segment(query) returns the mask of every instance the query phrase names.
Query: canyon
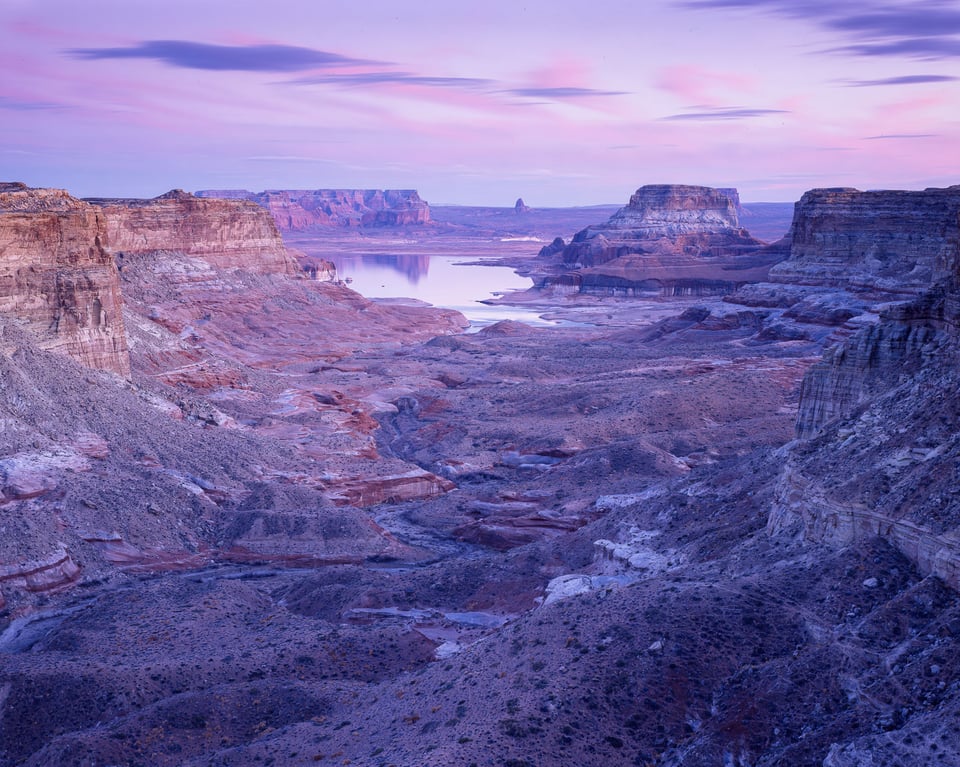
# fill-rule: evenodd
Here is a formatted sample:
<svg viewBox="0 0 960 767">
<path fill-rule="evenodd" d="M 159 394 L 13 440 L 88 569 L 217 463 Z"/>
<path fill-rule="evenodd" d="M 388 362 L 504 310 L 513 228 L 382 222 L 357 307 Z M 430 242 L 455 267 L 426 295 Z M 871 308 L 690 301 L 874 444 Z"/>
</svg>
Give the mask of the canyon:
<svg viewBox="0 0 960 767">
<path fill-rule="evenodd" d="M 313 213 L 277 226 L 277 212 L 244 196 L 198 197 L 177 191 L 149 200 L 77 200 L 65 192 L 4 184 L 0 194 L 0 765 L 106 764 L 775 765 L 945 764 L 960 760 L 960 518 L 957 505 L 960 198 L 956 188 L 910 192 L 810 191 L 788 215 L 741 202 L 735 190 L 647 185 L 602 224 L 603 210 L 432 209 L 432 223 L 389 217 L 337 223 Z M 471 330 L 457 312 L 398 300 L 368 300 L 337 281 L 336 253 L 358 251 L 491 253 L 533 278 L 533 287 L 492 301 L 535 308 L 563 323 L 549 328 L 505 320 Z M 739 225 L 771 216 L 763 241 Z"/>
</svg>

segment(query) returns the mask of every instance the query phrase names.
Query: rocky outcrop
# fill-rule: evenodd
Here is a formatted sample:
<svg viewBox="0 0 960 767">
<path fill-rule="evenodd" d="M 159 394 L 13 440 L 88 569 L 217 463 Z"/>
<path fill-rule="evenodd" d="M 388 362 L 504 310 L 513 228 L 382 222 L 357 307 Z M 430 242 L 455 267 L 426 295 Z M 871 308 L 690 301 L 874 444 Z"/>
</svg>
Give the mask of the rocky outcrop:
<svg viewBox="0 0 960 767">
<path fill-rule="evenodd" d="M 203 190 L 196 193 L 198 197 L 248 200 L 268 209 L 281 231 L 299 231 L 328 227 L 383 227 L 421 225 L 430 222 L 430 211 L 428 203 L 421 199 L 415 190 L 377 190 L 318 189 L 314 190 L 271 190 L 255 193 L 244 190 Z"/>
<path fill-rule="evenodd" d="M 278 231 L 270 216 L 259 206 L 243 200 L 200 199 L 179 189 L 155 198 L 146 200 L 114 199 L 92 199 L 88 201 L 102 210 L 106 226 L 106 243 L 114 254 L 136 254 L 174 252 L 203 261 L 216 269 L 238 269 L 261 274 L 295 274 L 298 270 L 295 259 L 286 251 Z"/>
<path fill-rule="evenodd" d="M 809 370 L 802 385 L 797 424 L 797 436 L 803 438 L 811 437 L 833 419 L 849 415 L 857 406 L 895 387 L 908 376 L 915 374 L 942 352 L 942 345 L 960 336 L 960 294 L 948 283 L 925 294 L 915 302 L 890 308 L 876 324 L 865 328 L 837 346 L 827 350 L 823 359 Z"/>
<path fill-rule="evenodd" d="M 517 214 L 521 214 L 525 213 L 530 212 L 531 209 L 524 202 L 522 198 L 518 198 L 514 206 L 514 209 Z"/>
<path fill-rule="evenodd" d="M 559 255 L 566 273 L 548 277 L 541 287 L 566 286 L 578 292 L 630 295 L 659 291 L 674 295 L 696 294 L 705 295 L 730 292 L 741 284 L 765 279 L 770 266 L 782 256 L 763 250 L 764 243 L 751 237 L 739 224 L 736 195 L 706 187 L 678 185 L 643 186 L 632 196 L 629 203 L 603 224 L 591 226 L 579 231 Z M 552 246 L 541 254 L 549 258 L 555 250 Z"/>
<path fill-rule="evenodd" d="M 732 187 L 726 187 L 722 188 L 717 188 L 716 191 L 725 196 L 732 202 L 738 216 L 738 219 L 742 219 L 744 211 L 740 198 L 738 190 Z"/>
<path fill-rule="evenodd" d="M 833 287 L 919 293 L 956 271 L 960 251 L 960 185 L 943 189 L 928 189 L 921 191 L 861 191 L 854 189 L 819 189 L 806 192 L 796 206 L 789 237 L 790 256 L 771 270 L 771 279 L 776 282 Z"/>
<path fill-rule="evenodd" d="M 68 355 L 88 366 L 128 375 L 130 368 L 122 311 L 122 301 L 118 273 L 113 257 L 106 248 L 107 232 L 106 218 L 100 209 L 72 197 L 63 190 L 27 188 L 24 184 L 2 184 L 0 188 L 0 311 L 18 318 L 29 325 L 43 348 Z"/>
<path fill-rule="evenodd" d="M 797 431 L 802 440 L 791 451 L 779 485 L 767 529 L 775 535 L 800 528 L 806 538 L 843 546 L 879 535 L 907 556 L 923 574 L 935 574 L 957 589 L 960 585 L 960 511 L 953 500 L 960 449 L 953 416 L 960 405 L 957 359 L 960 348 L 960 290 L 952 280 L 911 303 L 889 310 L 875 326 L 864 329 L 834 350 L 808 372 L 802 386 Z"/>
<path fill-rule="evenodd" d="M 603 224 L 589 227 L 577 233 L 563 253 L 563 263 L 572 266 L 596 266 L 613 260 L 658 253 L 709 260 L 757 250 L 761 244 L 740 227 L 734 201 L 726 194 L 712 188 L 680 185 L 643 186 L 632 196 L 628 204 Z M 629 259 L 639 264 L 641 259 Z"/>
</svg>

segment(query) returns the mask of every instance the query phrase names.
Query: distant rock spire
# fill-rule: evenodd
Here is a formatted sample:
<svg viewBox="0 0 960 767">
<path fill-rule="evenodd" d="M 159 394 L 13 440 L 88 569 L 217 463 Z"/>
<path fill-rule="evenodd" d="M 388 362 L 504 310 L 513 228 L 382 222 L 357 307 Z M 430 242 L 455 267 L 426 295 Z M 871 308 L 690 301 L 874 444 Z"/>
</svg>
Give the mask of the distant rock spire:
<svg viewBox="0 0 960 767">
<path fill-rule="evenodd" d="M 520 214 L 529 212 L 531 209 L 526 205 L 522 198 L 518 198 L 515 204 L 514 209 L 516 213 Z"/>
</svg>

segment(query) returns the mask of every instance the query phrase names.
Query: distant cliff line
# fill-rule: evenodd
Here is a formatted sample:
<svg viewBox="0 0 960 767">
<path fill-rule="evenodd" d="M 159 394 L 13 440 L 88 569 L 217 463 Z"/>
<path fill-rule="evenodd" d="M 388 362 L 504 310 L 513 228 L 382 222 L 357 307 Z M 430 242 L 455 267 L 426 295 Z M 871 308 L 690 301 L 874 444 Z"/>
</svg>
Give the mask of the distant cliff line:
<svg viewBox="0 0 960 767">
<path fill-rule="evenodd" d="M 281 232 L 302 231 L 321 228 L 388 227 L 428 224 L 431 220 L 429 204 L 420 198 L 417 190 L 343 189 L 316 189 L 312 190 L 267 190 L 257 193 L 246 190 L 199 190 L 196 197 L 249 200 L 269 210 Z"/>
</svg>

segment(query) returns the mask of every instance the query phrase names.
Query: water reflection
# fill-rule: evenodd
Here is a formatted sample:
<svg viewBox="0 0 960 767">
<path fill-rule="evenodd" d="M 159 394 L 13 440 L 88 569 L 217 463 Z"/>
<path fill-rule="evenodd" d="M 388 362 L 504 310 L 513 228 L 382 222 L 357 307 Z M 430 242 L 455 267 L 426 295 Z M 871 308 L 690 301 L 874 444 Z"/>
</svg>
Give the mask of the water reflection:
<svg viewBox="0 0 960 767">
<path fill-rule="evenodd" d="M 526 290 L 534 284 L 530 279 L 519 276 L 510 267 L 481 265 L 505 257 L 534 257 L 538 243 L 526 232 L 502 234 L 478 233 L 467 231 L 439 229 L 418 232 L 416 238 L 406 234 L 387 232 L 368 233 L 318 232 L 286 233 L 285 241 L 309 257 L 326 259 L 336 264 L 338 277 L 359 293 L 371 299 L 415 299 L 439 307 L 455 309 L 465 315 L 475 330 L 507 318 L 543 327 L 561 324 L 542 319 L 535 309 L 497 305 L 491 306 L 480 302 L 509 292 Z"/>
<path fill-rule="evenodd" d="M 352 275 L 373 266 L 382 267 L 394 270 L 405 277 L 410 285 L 415 285 L 429 273 L 431 256 L 424 254 L 405 254 L 371 253 L 373 254 L 339 256 L 335 260 L 340 275 Z"/>
<path fill-rule="evenodd" d="M 413 298 L 436 306 L 454 309 L 463 313 L 474 326 L 483 326 L 505 319 L 513 319 L 537 325 L 553 325 L 548 321 L 541 319 L 536 311 L 518 307 L 492 306 L 479 302 L 511 291 L 524 290 L 532 286 L 532 280 L 519 276 L 509 267 L 478 265 L 475 259 L 444 255 L 371 254 L 336 257 L 338 276 L 350 283 L 350 287 L 368 298 Z"/>
</svg>

